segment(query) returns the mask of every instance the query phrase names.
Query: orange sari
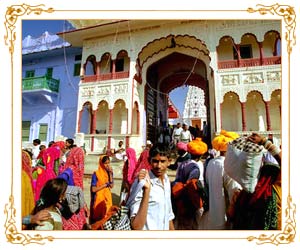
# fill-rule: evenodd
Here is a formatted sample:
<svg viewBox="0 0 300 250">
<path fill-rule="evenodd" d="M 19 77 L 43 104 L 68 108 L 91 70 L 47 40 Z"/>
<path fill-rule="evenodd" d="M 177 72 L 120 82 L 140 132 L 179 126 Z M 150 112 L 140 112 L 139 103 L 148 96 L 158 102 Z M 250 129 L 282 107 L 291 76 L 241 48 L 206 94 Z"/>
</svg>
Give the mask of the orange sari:
<svg viewBox="0 0 300 250">
<path fill-rule="evenodd" d="M 112 194 L 110 188 L 103 188 L 95 193 L 95 198 L 94 200 L 92 205 L 91 203 L 91 212 L 92 220 L 95 221 L 102 220 L 100 219 L 104 218 L 107 213 L 112 206 Z M 96 175 L 97 180 L 96 187 L 99 187 L 110 181 L 112 181 L 112 179 L 110 179 L 108 171 L 105 168 L 102 162 L 102 158 L 105 156 L 101 156 L 99 160 L 98 170 L 93 173 Z"/>
</svg>

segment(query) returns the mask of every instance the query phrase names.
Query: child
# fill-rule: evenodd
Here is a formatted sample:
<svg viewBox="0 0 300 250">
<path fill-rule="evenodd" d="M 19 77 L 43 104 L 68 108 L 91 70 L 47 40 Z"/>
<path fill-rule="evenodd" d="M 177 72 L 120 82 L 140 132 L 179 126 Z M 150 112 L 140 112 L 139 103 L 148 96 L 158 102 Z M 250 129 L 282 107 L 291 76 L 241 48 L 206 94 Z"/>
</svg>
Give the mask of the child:
<svg viewBox="0 0 300 250">
<path fill-rule="evenodd" d="M 174 228 L 172 220 L 174 219 L 174 214 L 172 210 L 170 182 L 166 172 L 167 168 L 170 163 L 170 152 L 168 147 L 162 144 L 158 144 L 150 149 L 149 156 L 149 161 L 151 165 L 151 169 L 150 171 L 143 169 L 138 173 L 138 177 L 136 178 L 132 188 L 136 186 L 136 182 L 146 179 L 143 189 L 136 196 L 130 208 L 131 228 L 137 230 L 173 230 Z M 129 192 L 133 193 L 133 189 Z"/>
<path fill-rule="evenodd" d="M 35 230 L 62 230 L 62 221 L 61 214 L 57 206 L 57 204 L 63 200 L 65 196 L 65 194 L 67 187 L 67 183 L 64 179 L 58 178 L 54 178 L 56 179 L 51 179 L 46 182 L 41 192 L 39 200 L 38 200 L 32 214 L 33 216 L 43 209 L 48 210 L 51 215 L 51 217 L 49 220 L 43 221 L 43 225 L 39 225 L 35 226 Z"/>
</svg>

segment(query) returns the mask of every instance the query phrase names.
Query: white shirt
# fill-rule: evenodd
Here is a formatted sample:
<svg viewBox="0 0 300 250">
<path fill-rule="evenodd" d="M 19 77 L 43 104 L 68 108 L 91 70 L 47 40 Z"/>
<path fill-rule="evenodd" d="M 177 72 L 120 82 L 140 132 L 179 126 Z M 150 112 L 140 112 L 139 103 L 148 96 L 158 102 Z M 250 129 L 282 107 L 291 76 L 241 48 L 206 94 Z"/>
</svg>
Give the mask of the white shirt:
<svg viewBox="0 0 300 250">
<path fill-rule="evenodd" d="M 35 228 L 35 230 L 62 230 L 62 219 L 61 214 L 58 208 L 55 208 L 56 211 L 49 211 L 50 215 L 51 215 L 51 219 L 46 221 L 42 221 L 43 225 L 37 225 Z"/>
<path fill-rule="evenodd" d="M 226 211 L 225 190 L 229 193 L 229 199 L 231 199 L 234 190 L 242 188 L 239 184 L 228 176 L 224 170 L 224 164 L 225 156 L 219 156 L 209 161 L 206 171 L 206 181 L 208 185 L 209 189 L 209 211 L 205 212 L 202 218 L 200 223 L 201 225 L 199 229 L 218 230 L 227 229 L 226 224 L 227 219 L 226 215 Z"/>
<path fill-rule="evenodd" d="M 36 145 L 38 146 L 33 146 L 32 151 L 32 165 L 33 167 L 36 165 L 38 154 L 39 156 L 40 148 L 39 150 L 40 145 Z"/>
<path fill-rule="evenodd" d="M 144 224 L 143 230 L 169 230 L 169 222 L 175 218 L 172 208 L 171 199 L 171 191 L 170 182 L 168 177 L 165 173 L 164 180 L 164 186 L 159 178 L 157 178 L 151 171 L 149 172 L 151 185 L 148 207 L 148 211 L 145 226 Z M 143 194 L 143 189 L 137 195 L 134 200 L 130 209 L 130 218 L 136 215 L 139 209 L 141 201 Z M 135 182 L 139 180 L 136 179 Z"/>
<path fill-rule="evenodd" d="M 179 141 L 187 143 L 191 141 L 192 141 L 192 137 L 190 131 L 188 130 L 182 130 L 180 134 L 180 138 Z"/>
</svg>

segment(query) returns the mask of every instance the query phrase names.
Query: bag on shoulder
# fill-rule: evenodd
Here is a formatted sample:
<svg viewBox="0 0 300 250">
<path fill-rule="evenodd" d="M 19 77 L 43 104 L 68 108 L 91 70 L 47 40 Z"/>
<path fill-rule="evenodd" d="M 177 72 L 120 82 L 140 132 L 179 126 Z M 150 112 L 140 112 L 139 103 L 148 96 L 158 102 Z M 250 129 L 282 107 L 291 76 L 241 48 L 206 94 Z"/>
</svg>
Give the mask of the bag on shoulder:
<svg viewBox="0 0 300 250">
<path fill-rule="evenodd" d="M 131 224 L 129 210 L 130 212 L 130 207 L 134 199 L 138 193 L 143 187 L 145 182 L 145 181 L 143 180 L 139 182 L 135 182 L 132 186 L 129 196 L 126 202 L 127 203 L 122 204 L 118 207 L 119 206 L 112 206 L 106 215 L 102 220 L 98 221 L 91 225 L 92 229 L 95 230 L 131 230 Z"/>
</svg>

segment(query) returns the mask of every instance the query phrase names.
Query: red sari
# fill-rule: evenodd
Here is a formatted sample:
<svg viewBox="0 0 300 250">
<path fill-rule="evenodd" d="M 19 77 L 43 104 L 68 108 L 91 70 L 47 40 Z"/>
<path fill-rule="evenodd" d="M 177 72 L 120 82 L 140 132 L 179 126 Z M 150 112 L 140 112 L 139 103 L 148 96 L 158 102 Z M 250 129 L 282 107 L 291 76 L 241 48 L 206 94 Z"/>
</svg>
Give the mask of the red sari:
<svg viewBox="0 0 300 250">
<path fill-rule="evenodd" d="M 61 167 L 60 172 L 61 173 L 68 168 L 69 168 L 73 171 L 73 175 L 74 185 L 79 187 L 83 190 L 84 165 L 84 152 L 82 148 L 78 147 L 75 147 L 71 149 L 69 154 L 66 160 L 66 163 Z M 79 212 L 78 213 L 74 213 L 71 218 L 68 219 L 62 218 L 63 222 L 63 230 L 82 230 L 84 225 L 86 224 L 86 217 L 84 208 L 81 208 Z"/>
</svg>

